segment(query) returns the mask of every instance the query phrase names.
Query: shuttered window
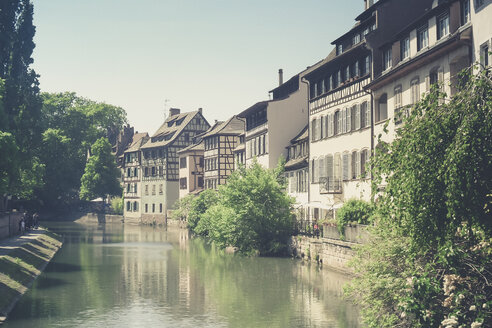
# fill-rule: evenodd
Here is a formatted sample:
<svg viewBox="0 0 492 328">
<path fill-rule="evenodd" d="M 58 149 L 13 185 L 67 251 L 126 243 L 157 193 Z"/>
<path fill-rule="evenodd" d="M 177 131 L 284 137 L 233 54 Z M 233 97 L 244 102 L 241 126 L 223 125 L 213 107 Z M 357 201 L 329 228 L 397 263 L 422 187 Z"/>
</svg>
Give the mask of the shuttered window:
<svg viewBox="0 0 492 328">
<path fill-rule="evenodd" d="M 325 126 L 325 116 L 322 116 L 320 120 L 320 139 L 324 139 L 326 135 Z"/>
<path fill-rule="evenodd" d="M 354 105 L 353 110 L 353 123 L 354 121 L 353 129 L 358 130 L 359 130 L 361 126 L 360 117 L 361 119 L 360 112 L 360 107 L 357 103 L 357 105 Z"/>
<path fill-rule="evenodd" d="M 358 155 L 357 151 L 353 151 L 351 155 L 351 177 L 352 179 L 356 179 L 358 175 L 357 165 L 358 163 Z"/>
<path fill-rule="evenodd" d="M 351 113 L 352 109 L 351 108 L 347 108 L 346 111 L 346 123 L 347 127 L 346 128 L 346 132 L 350 132 L 352 130 Z"/>
<path fill-rule="evenodd" d="M 349 180 L 350 169 L 349 164 L 350 166 L 350 161 L 349 154 L 344 152 L 343 157 L 342 172 L 342 176 L 343 180 Z"/>
<path fill-rule="evenodd" d="M 327 189 L 331 189 L 333 185 L 334 173 L 333 171 L 334 167 L 333 158 L 333 154 L 332 156 L 331 154 L 326 156 L 326 175 L 330 187 Z"/>
</svg>

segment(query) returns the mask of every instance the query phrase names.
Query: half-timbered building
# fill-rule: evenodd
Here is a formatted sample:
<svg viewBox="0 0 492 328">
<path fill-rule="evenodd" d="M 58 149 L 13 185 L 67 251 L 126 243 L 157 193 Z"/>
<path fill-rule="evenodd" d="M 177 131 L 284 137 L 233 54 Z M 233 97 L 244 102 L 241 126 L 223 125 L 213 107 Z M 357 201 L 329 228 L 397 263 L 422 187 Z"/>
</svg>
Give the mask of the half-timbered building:
<svg viewBox="0 0 492 328">
<path fill-rule="evenodd" d="M 374 146 L 374 134 L 372 130 L 374 119 L 371 93 L 365 89 L 372 80 L 373 69 L 381 66 L 386 58 L 380 63 L 379 47 L 398 30 L 406 26 L 425 9 L 421 6 L 433 0 L 397 1 L 388 0 L 372 1 L 366 0 L 363 13 L 356 18 L 356 23 L 353 28 L 332 42 L 334 49 L 320 65 L 305 76 L 309 83 L 310 151 L 310 213 L 313 220 L 332 218 L 336 210 L 347 200 L 352 198 L 369 200 L 371 191 L 367 163 Z M 375 41 L 369 47 L 368 42 L 370 38 Z"/>
<path fill-rule="evenodd" d="M 218 186 L 225 184 L 228 177 L 234 171 L 235 165 L 234 151 L 239 144 L 240 135 L 244 133 L 245 124 L 244 119 L 235 116 L 224 122 L 219 122 L 206 133 L 202 137 L 204 145 L 204 181 L 206 189 L 217 189 Z"/>
<path fill-rule="evenodd" d="M 167 216 L 167 209 L 170 209 L 179 197 L 179 166 L 178 151 L 192 144 L 194 137 L 206 131 L 210 126 L 202 114 L 202 110 L 184 113 L 180 113 L 179 109 L 171 108 L 169 112 L 169 116 L 163 124 L 142 148 L 142 169 L 143 173 L 142 178 L 142 220 L 146 222 L 164 222 Z"/>
<path fill-rule="evenodd" d="M 141 154 L 141 148 L 149 139 L 148 133 L 134 133 L 132 142 L 128 148 L 123 154 L 122 167 L 121 169 L 122 173 L 123 194 L 124 202 L 124 218 L 130 220 L 139 220 L 141 213 Z"/>
</svg>

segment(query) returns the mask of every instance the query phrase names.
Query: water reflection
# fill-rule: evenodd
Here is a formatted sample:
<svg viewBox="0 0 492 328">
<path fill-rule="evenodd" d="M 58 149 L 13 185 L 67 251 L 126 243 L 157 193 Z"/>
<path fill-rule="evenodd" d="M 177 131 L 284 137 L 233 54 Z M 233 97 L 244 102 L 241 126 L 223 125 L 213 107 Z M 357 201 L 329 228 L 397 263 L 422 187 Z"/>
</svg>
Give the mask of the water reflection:
<svg viewBox="0 0 492 328">
<path fill-rule="evenodd" d="M 346 281 L 346 276 L 288 259 L 262 258 L 251 258 L 229 255 L 210 247 L 200 239 L 191 238 L 186 230 L 116 225 L 83 225 L 65 224 L 53 224 L 52 229 L 63 234 L 65 238 L 64 246 L 47 269 L 12 312 L 4 327 L 214 327 L 358 327 L 356 309 L 340 300 L 342 286 Z"/>
</svg>

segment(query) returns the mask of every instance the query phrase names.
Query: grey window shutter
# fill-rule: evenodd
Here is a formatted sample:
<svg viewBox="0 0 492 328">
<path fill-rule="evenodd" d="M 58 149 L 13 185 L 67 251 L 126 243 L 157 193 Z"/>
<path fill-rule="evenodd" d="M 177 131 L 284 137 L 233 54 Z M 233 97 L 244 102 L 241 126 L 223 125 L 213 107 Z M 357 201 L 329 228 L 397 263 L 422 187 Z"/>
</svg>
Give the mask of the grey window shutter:
<svg viewBox="0 0 492 328">
<path fill-rule="evenodd" d="M 333 154 L 332 156 L 331 154 L 326 156 L 326 174 L 328 181 L 328 190 L 332 189 L 333 183 L 333 175 L 334 177 L 333 170 Z"/>
<path fill-rule="evenodd" d="M 358 103 L 355 107 L 355 120 L 354 118 L 355 126 L 355 130 L 359 130 L 361 128 L 360 115 L 360 106 Z"/>
<path fill-rule="evenodd" d="M 344 180 L 348 180 L 349 176 L 349 155 L 347 154 L 343 154 L 342 174 L 343 181 Z"/>
<path fill-rule="evenodd" d="M 351 108 L 347 108 L 346 111 L 346 123 L 347 125 L 346 132 L 350 132 L 352 130 L 351 119 L 352 119 L 351 114 L 352 109 Z"/>
</svg>

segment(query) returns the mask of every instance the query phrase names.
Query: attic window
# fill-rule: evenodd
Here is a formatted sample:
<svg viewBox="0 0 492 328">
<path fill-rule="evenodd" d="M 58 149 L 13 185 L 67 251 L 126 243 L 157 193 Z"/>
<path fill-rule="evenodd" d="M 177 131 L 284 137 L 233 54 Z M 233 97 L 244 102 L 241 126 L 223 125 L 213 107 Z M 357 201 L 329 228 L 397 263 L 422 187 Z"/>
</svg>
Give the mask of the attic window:
<svg viewBox="0 0 492 328">
<path fill-rule="evenodd" d="M 170 127 L 173 125 L 174 121 L 171 121 L 167 123 L 167 126 Z"/>
<path fill-rule="evenodd" d="M 184 118 L 181 119 L 176 121 L 176 126 L 182 125 L 181 124 L 184 120 Z"/>
</svg>

